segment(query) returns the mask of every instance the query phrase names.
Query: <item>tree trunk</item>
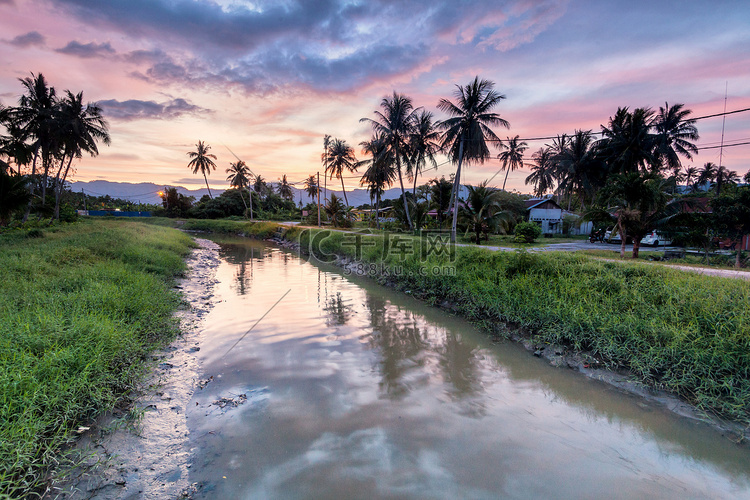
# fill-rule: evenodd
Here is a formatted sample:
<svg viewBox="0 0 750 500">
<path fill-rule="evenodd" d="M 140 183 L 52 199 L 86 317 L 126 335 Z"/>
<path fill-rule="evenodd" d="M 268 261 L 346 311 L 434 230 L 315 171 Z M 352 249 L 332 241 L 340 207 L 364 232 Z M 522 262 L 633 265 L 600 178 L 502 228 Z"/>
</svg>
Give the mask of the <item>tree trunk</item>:
<svg viewBox="0 0 750 500">
<path fill-rule="evenodd" d="M 380 227 L 380 221 L 379 212 L 381 196 L 379 190 L 378 191 L 376 197 L 376 227 L 379 231 Z"/>
<path fill-rule="evenodd" d="M 67 178 L 68 173 L 72 163 L 73 157 L 72 153 L 69 159 L 68 163 L 61 180 L 59 175 L 60 171 L 56 177 L 55 194 L 55 207 L 53 217 L 50 223 L 54 220 L 59 220 L 59 212 L 61 196 L 64 184 Z M 62 170 L 62 159 L 61 161 L 61 172 Z"/>
<path fill-rule="evenodd" d="M 344 185 L 343 180 L 343 176 L 344 175 L 340 176 L 341 184 L 346 206 L 348 207 L 349 206 L 348 201 L 346 194 Z"/>
<path fill-rule="evenodd" d="M 31 182 L 29 184 L 29 188 L 31 196 L 27 205 L 26 210 L 22 219 L 22 223 L 26 223 L 27 220 L 30 214 L 31 207 L 33 202 L 33 197 L 35 189 L 34 180 L 35 182 L 36 167 L 38 156 L 38 148 L 35 148 L 34 152 L 34 156 L 32 164 Z"/>
<path fill-rule="evenodd" d="M 247 216 L 248 206 L 244 199 L 244 197 L 242 194 L 242 190 L 241 187 L 239 193 L 242 201 L 245 208 L 245 217 Z"/>
<path fill-rule="evenodd" d="M 626 235 L 621 223 L 621 222 L 618 221 L 618 229 L 620 233 L 621 238 L 621 242 L 620 257 L 623 258 L 625 257 Z"/>
<path fill-rule="evenodd" d="M 213 198 L 210 189 L 205 172 L 203 173 L 206 184 L 208 191 L 209 196 L 212 200 Z"/>
<path fill-rule="evenodd" d="M 735 267 L 736 269 L 740 269 L 741 265 L 741 248 L 742 236 L 740 236 L 740 244 L 738 244 L 737 252 L 736 256 Z"/>
<path fill-rule="evenodd" d="M 504 181 L 502 190 L 505 191 L 505 187 L 506 187 L 507 180 L 510 170 L 510 168 L 506 168 L 506 175 Z"/>
<path fill-rule="evenodd" d="M 451 205 L 453 210 L 452 216 L 451 237 L 451 243 L 456 243 L 457 217 L 457 212 L 458 192 L 460 188 L 460 174 L 463 157 L 464 143 L 462 137 L 459 148 L 459 161 L 457 166 L 456 177 L 454 180 L 454 184 L 452 196 L 452 201 Z"/>
<path fill-rule="evenodd" d="M 405 190 L 402 175 L 401 168 L 401 164 L 398 158 L 398 151 L 396 152 L 397 162 L 397 168 L 399 181 L 401 190 L 405 213 L 410 231 L 413 231 L 413 227 L 408 206 L 407 199 L 405 195 Z"/>
<path fill-rule="evenodd" d="M 632 257 L 633 259 L 637 259 L 639 255 L 640 241 L 640 239 L 634 239 L 633 242 L 633 246 Z"/>
</svg>

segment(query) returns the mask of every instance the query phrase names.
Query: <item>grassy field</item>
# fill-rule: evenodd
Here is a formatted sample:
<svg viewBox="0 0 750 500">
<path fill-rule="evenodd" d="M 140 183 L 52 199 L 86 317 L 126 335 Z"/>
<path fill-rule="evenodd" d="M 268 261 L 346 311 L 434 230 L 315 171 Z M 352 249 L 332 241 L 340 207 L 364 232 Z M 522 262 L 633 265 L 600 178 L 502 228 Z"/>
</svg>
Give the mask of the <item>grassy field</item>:
<svg viewBox="0 0 750 500">
<path fill-rule="evenodd" d="M 99 220 L 83 221 L 72 225 L 42 229 L 10 231 L 0 235 L 0 371 L 0 493 L 14 497 L 28 495 L 42 487 L 50 467 L 60 460 L 59 452 L 78 426 L 87 424 L 97 415 L 122 403 L 127 403 L 145 372 L 147 352 L 171 340 L 177 331 L 172 315 L 180 303 L 179 297 L 172 289 L 173 279 L 185 271 L 184 259 L 193 244 L 189 237 L 175 230 L 123 220 Z"/>
<path fill-rule="evenodd" d="M 653 263 L 668 266 L 679 266 L 702 267 L 719 269 L 738 270 L 734 267 L 736 258 L 734 252 L 730 255 L 710 255 L 707 263 L 706 257 L 702 255 L 687 255 L 683 258 L 664 260 L 655 260 L 654 257 L 660 258 L 665 254 L 663 249 L 655 249 L 647 248 L 641 250 L 637 261 Z M 619 248 L 608 250 L 580 250 L 579 252 L 594 257 L 599 257 L 609 259 L 620 259 Z M 633 261 L 631 253 L 628 252 L 624 260 Z M 750 272 L 749 268 L 741 268 L 740 271 Z"/>
</svg>

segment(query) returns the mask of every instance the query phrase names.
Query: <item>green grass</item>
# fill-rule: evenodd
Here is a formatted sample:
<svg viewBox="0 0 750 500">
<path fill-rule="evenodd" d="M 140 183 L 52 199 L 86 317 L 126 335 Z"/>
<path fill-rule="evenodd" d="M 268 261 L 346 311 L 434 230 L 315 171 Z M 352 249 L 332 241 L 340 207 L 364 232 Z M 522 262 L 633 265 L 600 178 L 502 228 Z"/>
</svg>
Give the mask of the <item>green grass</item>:
<svg viewBox="0 0 750 500">
<path fill-rule="evenodd" d="M 668 266 L 678 266 L 701 267 L 720 269 L 736 270 L 735 265 L 736 254 L 726 255 L 710 255 L 708 264 L 704 255 L 685 255 L 685 258 L 672 259 L 664 261 L 660 260 L 653 260 L 655 256 L 661 258 L 664 254 L 664 250 L 647 248 L 640 250 L 637 261 L 646 262 Z M 617 249 L 605 250 L 582 250 L 578 252 L 594 257 L 598 257 L 610 259 L 620 259 L 619 250 L 619 246 Z M 632 261 L 632 252 L 626 252 L 625 260 Z M 750 271 L 748 268 L 743 268 L 739 271 Z"/>
<path fill-rule="evenodd" d="M 41 487 L 51 466 L 59 461 L 59 452 L 76 428 L 89 422 L 97 415 L 127 401 L 144 373 L 146 353 L 174 338 L 177 326 L 171 316 L 180 303 L 179 296 L 171 290 L 172 280 L 185 271 L 184 258 L 192 246 L 191 238 L 175 230 L 130 221 L 101 219 L 84 221 L 77 224 L 33 231 L 17 230 L 0 235 L 0 266 L 3 278 L 0 282 L 0 492 L 13 497 L 27 495 Z"/>
<path fill-rule="evenodd" d="M 392 272 L 382 279 L 431 303 L 450 302 L 457 313 L 490 330 L 506 321 L 532 331 L 538 342 L 564 344 L 577 351 L 587 351 L 613 368 L 626 368 L 645 384 L 673 392 L 705 411 L 750 424 L 750 307 L 750 282 L 696 275 L 658 266 L 636 263 L 604 262 L 580 253 L 491 252 L 477 248 L 456 248 L 456 261 L 451 264 L 446 256 L 421 256 L 422 242 L 413 239 L 414 251 L 407 255 L 384 251 L 383 236 L 375 236 L 359 257 L 364 263 L 384 263 Z M 322 252 L 355 257 L 355 248 L 349 235 L 333 232 L 319 242 Z M 304 232 L 297 229 L 286 232 L 288 238 L 298 237 L 303 248 L 307 248 L 318 230 Z M 454 265 L 456 274 L 420 272 L 421 269 L 448 269 Z"/>
</svg>

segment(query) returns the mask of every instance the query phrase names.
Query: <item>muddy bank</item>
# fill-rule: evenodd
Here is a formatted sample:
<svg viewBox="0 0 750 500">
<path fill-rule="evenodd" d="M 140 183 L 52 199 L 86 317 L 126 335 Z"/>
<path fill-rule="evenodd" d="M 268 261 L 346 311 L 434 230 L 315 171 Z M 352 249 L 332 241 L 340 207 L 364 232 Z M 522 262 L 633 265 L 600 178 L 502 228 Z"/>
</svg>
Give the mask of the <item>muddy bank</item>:
<svg viewBox="0 0 750 500">
<path fill-rule="evenodd" d="M 498 342 L 508 339 L 521 344 L 533 355 L 547 360 L 551 365 L 576 371 L 589 378 L 601 381 L 611 385 L 625 393 L 632 394 L 658 404 L 680 416 L 704 423 L 716 429 L 727 439 L 739 445 L 747 446 L 750 441 L 750 427 L 710 415 L 671 393 L 646 386 L 626 369 L 615 369 L 607 365 L 607 360 L 586 351 L 576 351 L 569 346 L 539 342 L 533 332 L 521 326 L 506 321 L 498 322 L 495 318 L 487 317 L 478 326 L 489 333 Z M 364 266 L 361 262 L 339 254 L 331 264 L 346 270 L 348 274 L 375 279 L 379 284 L 396 289 L 423 300 L 419 290 L 410 290 L 394 276 L 384 275 L 373 276 L 372 266 Z M 281 236 L 266 240 L 287 249 L 305 253 L 296 242 L 287 240 Z M 458 305 L 448 300 L 433 301 L 434 305 L 459 316 L 460 310 Z"/>
<path fill-rule="evenodd" d="M 81 467 L 66 473 L 68 478 L 50 488 L 45 497 L 67 499 L 122 499 L 129 498 L 156 499 L 189 497 L 191 489 L 188 473 L 191 463 L 186 414 L 186 408 L 199 381 L 199 363 L 197 357 L 201 342 L 200 333 L 202 320 L 214 305 L 213 289 L 216 282 L 215 275 L 219 261 L 217 244 L 203 239 L 195 239 L 200 246 L 192 252 L 187 261 L 190 273 L 176 284 L 187 307 L 176 314 L 179 319 L 181 335 L 165 348 L 152 354 L 154 368 L 135 403 L 131 414 L 141 415 L 135 426 L 126 413 L 116 412 L 103 416 L 93 427 L 82 434 L 76 445 L 76 452 L 86 457 Z"/>
</svg>

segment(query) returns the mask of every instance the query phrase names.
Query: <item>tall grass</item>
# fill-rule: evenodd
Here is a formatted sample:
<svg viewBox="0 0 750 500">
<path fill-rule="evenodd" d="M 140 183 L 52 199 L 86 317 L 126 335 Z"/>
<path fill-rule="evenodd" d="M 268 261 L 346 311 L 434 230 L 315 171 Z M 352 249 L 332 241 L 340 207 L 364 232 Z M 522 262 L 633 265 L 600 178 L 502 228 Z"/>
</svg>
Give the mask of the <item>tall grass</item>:
<svg viewBox="0 0 750 500">
<path fill-rule="evenodd" d="M 446 256 L 422 255 L 424 241 L 412 237 L 411 252 L 387 251 L 382 236 L 372 236 L 373 245 L 364 246 L 358 258 L 367 263 L 383 263 L 388 281 L 432 303 L 448 301 L 456 312 L 488 329 L 507 321 L 532 331 L 538 342 L 563 344 L 579 351 L 589 351 L 613 368 L 626 368 L 645 384 L 671 391 L 706 411 L 750 425 L 750 284 L 743 280 L 708 277 L 640 263 L 603 262 L 582 254 L 564 253 L 492 252 L 475 248 L 457 248 L 455 262 L 451 263 Z M 355 256 L 356 246 L 342 233 L 332 233 L 318 242 L 322 253 Z M 302 247 L 307 249 L 317 230 L 304 232 L 289 231 L 287 237 L 298 237 Z M 455 267 L 455 273 L 430 271 Z"/>
<path fill-rule="evenodd" d="M 0 493 L 12 496 L 28 495 L 40 488 L 50 465 L 55 463 L 57 454 L 76 428 L 128 398 L 144 371 L 145 354 L 173 338 L 177 327 L 171 315 L 181 301 L 171 289 L 172 279 L 185 271 L 183 259 L 192 245 L 192 239 L 176 230 L 126 221 L 97 220 L 31 233 L 20 231 L 0 235 L 0 429 Z"/>
</svg>

